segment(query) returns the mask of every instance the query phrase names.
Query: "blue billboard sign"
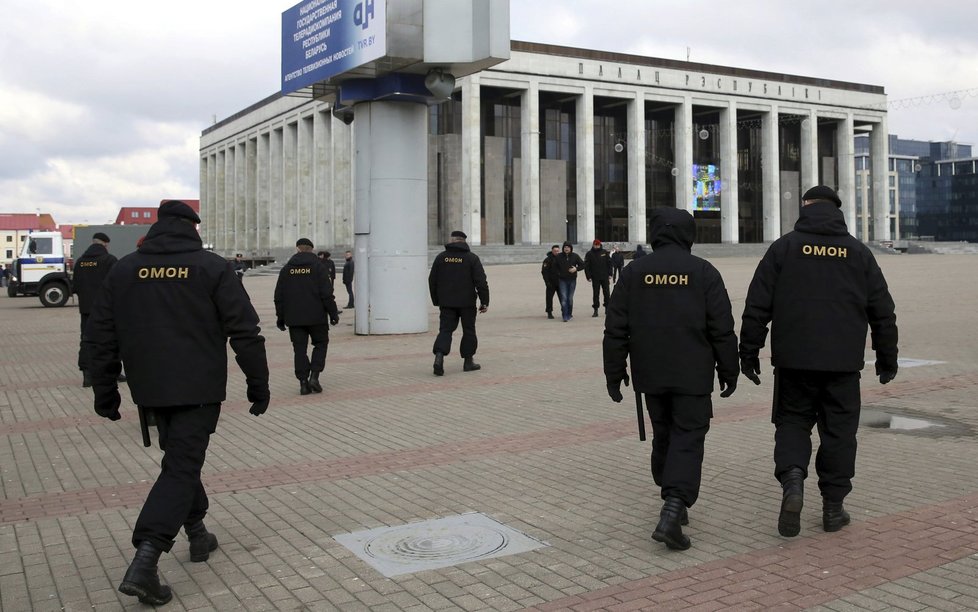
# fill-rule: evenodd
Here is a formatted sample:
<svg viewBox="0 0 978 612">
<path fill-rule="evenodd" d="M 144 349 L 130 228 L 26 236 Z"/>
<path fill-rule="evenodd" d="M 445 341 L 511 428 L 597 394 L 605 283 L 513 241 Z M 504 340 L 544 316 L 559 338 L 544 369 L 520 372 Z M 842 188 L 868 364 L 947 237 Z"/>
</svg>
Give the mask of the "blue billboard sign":
<svg viewBox="0 0 978 612">
<path fill-rule="evenodd" d="M 281 92 L 286 94 L 331 78 L 385 56 L 387 47 L 386 32 L 386 0 L 305 0 L 282 13 L 282 57 Z"/>
</svg>

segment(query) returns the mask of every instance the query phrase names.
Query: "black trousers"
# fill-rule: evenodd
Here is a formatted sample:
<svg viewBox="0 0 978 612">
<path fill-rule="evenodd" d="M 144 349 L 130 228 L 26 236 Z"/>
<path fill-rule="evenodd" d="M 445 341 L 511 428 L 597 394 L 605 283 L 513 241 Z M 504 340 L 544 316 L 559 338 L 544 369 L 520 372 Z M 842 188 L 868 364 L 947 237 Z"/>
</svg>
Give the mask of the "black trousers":
<svg viewBox="0 0 978 612">
<path fill-rule="evenodd" d="M 603 303 L 606 308 L 609 297 L 610 287 L 609 278 L 605 277 L 600 279 L 596 278 L 591 279 L 593 297 L 592 304 L 592 308 L 597 309 L 599 306 L 599 291 L 603 292 Z"/>
<path fill-rule="evenodd" d="M 89 365 L 91 348 L 87 340 L 85 332 L 87 322 L 89 318 L 89 314 L 84 314 L 80 314 L 80 340 L 78 360 L 78 369 L 83 371 L 87 370 Z"/>
<path fill-rule="evenodd" d="M 557 293 L 558 289 L 557 284 L 555 283 L 546 282 L 546 295 L 545 299 L 546 311 L 548 313 L 553 313 L 553 302 L 554 298 Z"/>
<path fill-rule="evenodd" d="M 352 283 L 344 283 L 344 285 L 348 294 L 348 301 L 347 308 L 351 308 L 354 307 L 354 295 L 352 287 Z"/>
<path fill-rule="evenodd" d="M 328 344 L 328 327 L 326 323 L 321 325 L 299 326 L 289 326 L 290 339 L 293 345 L 294 355 L 294 368 L 296 378 L 301 381 L 308 380 L 310 372 L 322 372 L 325 368 Z M 308 344 L 311 339 L 313 349 L 311 359 L 307 356 Z"/>
<path fill-rule="evenodd" d="M 137 519 L 132 538 L 132 545 L 138 548 L 140 543 L 148 540 L 163 551 L 169 551 L 182 526 L 189 526 L 205 517 L 208 507 L 208 500 L 200 476 L 211 434 L 215 432 L 220 413 L 221 404 L 207 404 L 153 409 L 159 434 L 159 444 L 164 453 L 161 465 L 161 472 L 151 490 Z"/>
<path fill-rule="evenodd" d="M 686 395 L 664 394 L 659 395 L 645 394 L 645 400 L 652 424 L 653 434 L 651 460 L 651 469 L 654 482 L 661 487 L 661 498 L 678 497 L 690 508 L 696 502 L 700 488 L 705 438 L 713 415 L 710 395 Z"/>
<path fill-rule="evenodd" d="M 815 463 L 819 489 L 823 498 L 833 502 L 843 501 L 852 488 L 851 480 L 855 473 L 856 441 L 861 405 L 860 372 L 827 372 L 776 368 L 774 406 L 772 419 L 776 427 L 774 456 L 776 477 L 780 480 L 781 475 L 791 467 L 799 467 L 807 474 L 812 451 L 811 431 L 816 425 L 820 440 Z"/>
<path fill-rule="evenodd" d="M 451 349 L 452 335 L 461 321 L 462 335 L 460 345 L 460 355 L 464 358 L 472 357 L 476 352 L 478 345 L 475 324 L 478 309 L 474 306 L 464 308 L 440 307 L 439 332 L 434 343 L 433 352 L 448 355 Z"/>
</svg>

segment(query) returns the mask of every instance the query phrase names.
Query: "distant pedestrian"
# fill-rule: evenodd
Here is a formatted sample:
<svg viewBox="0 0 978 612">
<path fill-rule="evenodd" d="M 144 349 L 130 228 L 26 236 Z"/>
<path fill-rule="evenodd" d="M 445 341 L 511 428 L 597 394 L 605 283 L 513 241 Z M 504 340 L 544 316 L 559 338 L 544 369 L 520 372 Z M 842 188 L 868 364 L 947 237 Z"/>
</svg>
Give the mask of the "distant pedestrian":
<svg viewBox="0 0 978 612">
<path fill-rule="evenodd" d="M 593 317 L 598 317 L 599 299 L 599 292 L 604 296 L 601 304 L 606 310 L 610 291 L 610 280 L 613 274 L 612 263 L 609 252 L 602 247 L 602 241 L 595 239 L 592 248 L 587 252 L 584 259 L 584 266 L 586 278 L 592 284 L 592 298 Z"/>
<path fill-rule="evenodd" d="M 867 327 L 870 331 L 876 357 L 875 372 L 883 385 L 897 376 L 898 334 L 894 304 L 883 275 L 870 249 L 848 232 L 838 194 L 827 186 L 816 186 L 803 194 L 801 212 L 793 230 L 772 243 L 757 268 L 747 293 L 741 328 L 740 356 L 743 375 L 760 385 L 760 354 L 771 324 L 771 349 L 774 378 L 775 475 L 783 487 L 778 529 L 781 536 L 792 537 L 799 534 L 804 490 L 812 450 L 811 431 L 817 425 L 820 441 L 815 463 L 821 497 L 823 530 L 834 533 L 851 522 L 842 502 L 852 489 L 860 411 L 860 372 L 864 367 Z"/>
<path fill-rule="evenodd" d="M 354 272 L 354 259 L 351 251 L 346 251 L 344 255 L 345 258 L 342 273 L 342 281 L 348 294 L 348 302 L 345 308 L 350 309 L 354 308 L 354 292 L 353 287 L 355 275 Z"/>
<path fill-rule="evenodd" d="M 633 255 L 633 261 L 639 259 L 647 254 L 642 244 L 638 244 L 635 251 Z"/>
<path fill-rule="evenodd" d="M 621 384 L 629 385 L 626 364 L 630 363 L 635 392 L 644 394 L 653 429 L 651 469 L 654 482 L 660 487 L 663 506 L 652 538 L 672 549 L 687 550 L 691 543 L 680 527 L 688 522 L 687 508 L 696 502 L 700 490 L 705 438 L 713 415 L 711 397 L 716 372 L 722 397 L 729 397 L 736 390 L 738 374 L 737 345 L 731 306 L 721 275 L 712 264 L 690 253 L 695 235 L 695 221 L 686 210 L 660 207 L 651 216 L 652 253 L 625 268 L 611 298 L 606 319 L 603 346 L 604 368 L 609 396 L 616 402 L 622 401 Z"/>
<path fill-rule="evenodd" d="M 562 252 L 557 255 L 555 259 L 557 265 L 558 283 L 558 293 L 560 300 L 563 321 L 567 323 L 573 316 L 573 301 L 576 288 L 577 272 L 584 268 L 584 263 L 580 256 L 573 252 L 573 245 L 569 241 L 565 241 L 562 248 Z"/>
<path fill-rule="evenodd" d="M 618 246 L 616 245 L 613 250 L 611 256 L 612 268 L 613 272 L 612 283 L 617 282 L 620 274 L 624 266 L 624 257 Z"/>
<path fill-rule="evenodd" d="M 545 285 L 546 292 L 545 299 L 546 312 L 549 319 L 554 319 L 553 312 L 553 300 L 558 290 L 559 278 L 557 273 L 556 258 L 560 252 L 560 246 L 554 244 L 548 253 L 542 263 L 541 272 Z"/>
<path fill-rule="evenodd" d="M 435 256 L 428 278 L 429 290 L 433 305 L 440 309 L 439 331 L 432 349 L 434 354 L 433 373 L 437 376 L 444 375 L 444 359 L 450 352 L 453 333 L 461 321 L 462 333 L 459 350 L 463 363 L 463 371 L 469 372 L 481 369 L 480 365 L 473 361 L 478 347 L 478 339 L 476 333 L 476 298 L 479 302 L 478 313 L 486 313 L 489 305 L 489 287 L 484 269 L 479 257 L 471 252 L 464 233 L 460 231 L 453 231 L 444 251 Z"/>
<path fill-rule="evenodd" d="M 78 359 L 78 366 L 82 373 L 83 378 L 82 387 L 91 387 L 92 383 L 90 368 L 91 352 L 93 348 L 88 339 L 86 328 L 95 301 L 100 292 L 103 281 L 118 259 L 107 251 L 111 240 L 108 235 L 102 232 L 96 232 L 93 237 L 92 243 L 81 256 L 75 261 L 72 274 L 72 288 L 74 293 L 78 295 L 78 308 L 80 316 L 80 343 Z"/>
<path fill-rule="evenodd" d="M 243 276 L 249 267 L 247 263 L 243 260 L 243 255 L 239 252 L 235 257 L 233 264 L 233 268 L 235 272 L 239 279 L 243 280 Z"/>
<path fill-rule="evenodd" d="M 335 287 L 336 271 L 335 261 L 334 263 L 331 259 L 331 253 L 328 251 L 319 251 L 317 255 L 325 268 L 329 277 L 331 285 Z"/>
</svg>

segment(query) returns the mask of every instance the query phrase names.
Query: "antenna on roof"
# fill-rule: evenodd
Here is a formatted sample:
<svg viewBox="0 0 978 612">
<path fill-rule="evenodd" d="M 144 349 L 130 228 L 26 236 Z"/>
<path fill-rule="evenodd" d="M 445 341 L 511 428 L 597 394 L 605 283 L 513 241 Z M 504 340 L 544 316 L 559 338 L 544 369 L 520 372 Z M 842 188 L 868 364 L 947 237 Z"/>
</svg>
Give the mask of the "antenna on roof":
<svg viewBox="0 0 978 612">
<path fill-rule="evenodd" d="M 686 61 L 689 62 L 690 60 L 691 51 L 691 47 L 687 46 L 686 49 Z"/>
</svg>

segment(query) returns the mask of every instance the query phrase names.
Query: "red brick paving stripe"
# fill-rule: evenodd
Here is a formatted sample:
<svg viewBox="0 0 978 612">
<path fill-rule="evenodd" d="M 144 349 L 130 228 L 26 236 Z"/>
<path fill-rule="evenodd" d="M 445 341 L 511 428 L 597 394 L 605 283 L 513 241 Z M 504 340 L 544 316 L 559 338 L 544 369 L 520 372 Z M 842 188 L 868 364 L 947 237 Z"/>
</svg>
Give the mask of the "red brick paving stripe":
<svg viewBox="0 0 978 612">
<path fill-rule="evenodd" d="M 970 556 L 978 549 L 978 529 L 973 518 L 978 511 L 978 493 L 886 516 L 855 523 L 834 534 L 819 532 L 811 536 L 788 540 L 781 546 L 745 553 L 548 602 L 529 610 L 625 610 L 662 608 L 685 609 L 702 605 L 711 610 L 738 606 L 799 610 L 816 606 Z M 654 554 L 682 554 L 661 549 Z M 805 555 L 796 554 L 803 548 Z"/>
</svg>

